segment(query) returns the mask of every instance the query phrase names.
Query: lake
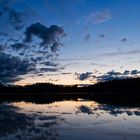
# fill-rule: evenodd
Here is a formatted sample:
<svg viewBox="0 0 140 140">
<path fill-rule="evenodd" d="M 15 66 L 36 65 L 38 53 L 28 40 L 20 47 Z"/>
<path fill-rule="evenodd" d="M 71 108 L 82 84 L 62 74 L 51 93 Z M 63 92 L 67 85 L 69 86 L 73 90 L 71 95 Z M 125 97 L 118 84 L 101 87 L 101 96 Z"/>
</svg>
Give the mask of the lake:
<svg viewBox="0 0 140 140">
<path fill-rule="evenodd" d="M 138 107 L 118 106 L 106 104 L 101 104 L 97 102 L 79 98 L 76 100 L 70 100 L 56 101 L 49 103 L 38 104 L 31 102 L 20 101 L 2 102 L 0 106 L 0 140 L 60 140 L 105 140 L 103 139 L 112 140 L 140 140 L 140 108 Z"/>
</svg>

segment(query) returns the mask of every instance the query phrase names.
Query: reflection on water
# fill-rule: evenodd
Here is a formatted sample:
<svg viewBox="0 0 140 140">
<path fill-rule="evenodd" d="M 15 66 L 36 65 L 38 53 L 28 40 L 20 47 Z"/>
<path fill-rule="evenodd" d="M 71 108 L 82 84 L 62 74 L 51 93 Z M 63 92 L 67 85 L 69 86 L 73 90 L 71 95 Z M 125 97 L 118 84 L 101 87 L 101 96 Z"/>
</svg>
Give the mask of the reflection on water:
<svg viewBox="0 0 140 140">
<path fill-rule="evenodd" d="M 46 140 L 50 139 L 53 140 L 57 139 L 64 140 L 68 139 L 69 140 L 73 139 L 80 140 L 84 140 L 88 139 L 93 140 L 99 140 L 103 139 L 114 140 L 139 140 L 140 136 L 140 108 L 132 108 L 116 106 L 113 106 L 105 104 L 98 104 L 97 102 L 80 99 L 77 101 L 64 101 L 56 102 L 49 104 L 36 104 L 23 102 L 19 102 L 7 103 L 5 102 L 0 105 L 0 140 Z"/>
</svg>

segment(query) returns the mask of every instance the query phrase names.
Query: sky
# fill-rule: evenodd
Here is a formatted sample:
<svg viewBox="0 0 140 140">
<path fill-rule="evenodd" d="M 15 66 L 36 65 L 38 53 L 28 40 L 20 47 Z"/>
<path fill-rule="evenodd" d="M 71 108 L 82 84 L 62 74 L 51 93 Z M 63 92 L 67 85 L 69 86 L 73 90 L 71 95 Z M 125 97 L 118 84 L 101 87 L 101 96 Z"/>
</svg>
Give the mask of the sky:
<svg viewBox="0 0 140 140">
<path fill-rule="evenodd" d="M 130 77 L 139 77 L 140 73 L 140 46 L 139 48 L 140 40 L 140 1 L 138 0 L 62 0 L 0 0 L 0 82 L 6 84 L 15 84 L 22 85 L 31 84 L 39 82 L 50 82 L 56 84 L 64 84 L 68 85 L 75 84 L 93 84 L 97 82 L 106 81 L 116 79 L 122 79 Z"/>
</svg>

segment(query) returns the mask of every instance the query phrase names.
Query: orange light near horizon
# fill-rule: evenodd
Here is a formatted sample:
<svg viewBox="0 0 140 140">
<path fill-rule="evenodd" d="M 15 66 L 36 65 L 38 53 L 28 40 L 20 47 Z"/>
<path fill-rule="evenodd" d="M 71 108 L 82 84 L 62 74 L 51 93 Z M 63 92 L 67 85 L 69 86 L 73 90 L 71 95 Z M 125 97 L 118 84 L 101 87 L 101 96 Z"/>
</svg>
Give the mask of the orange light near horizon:
<svg viewBox="0 0 140 140">
<path fill-rule="evenodd" d="M 58 85 L 82 85 L 86 84 L 84 85 L 88 84 L 86 85 L 91 84 L 89 85 L 97 83 L 95 82 L 97 81 L 92 81 L 92 82 L 88 80 L 82 81 L 77 80 L 73 79 L 72 75 L 71 77 L 69 76 L 62 76 L 57 82 L 56 80 L 52 81 L 46 80 L 46 78 L 42 77 L 38 77 L 34 78 L 28 77 L 26 79 L 16 82 L 15 85 L 20 85 L 22 86 L 29 85 L 37 83 L 50 83 Z"/>
</svg>

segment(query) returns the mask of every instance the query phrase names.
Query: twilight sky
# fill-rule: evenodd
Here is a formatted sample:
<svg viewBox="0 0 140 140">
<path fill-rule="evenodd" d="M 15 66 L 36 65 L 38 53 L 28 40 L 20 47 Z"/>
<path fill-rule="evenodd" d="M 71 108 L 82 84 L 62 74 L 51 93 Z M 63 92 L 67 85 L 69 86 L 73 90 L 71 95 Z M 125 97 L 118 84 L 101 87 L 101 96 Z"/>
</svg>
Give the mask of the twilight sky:
<svg viewBox="0 0 140 140">
<path fill-rule="evenodd" d="M 0 81 L 7 84 L 9 83 L 22 85 L 40 82 L 49 82 L 57 84 L 92 84 L 96 82 L 105 81 L 130 77 L 135 77 L 140 76 L 140 38 L 140 0 L 0 0 Z"/>
</svg>

